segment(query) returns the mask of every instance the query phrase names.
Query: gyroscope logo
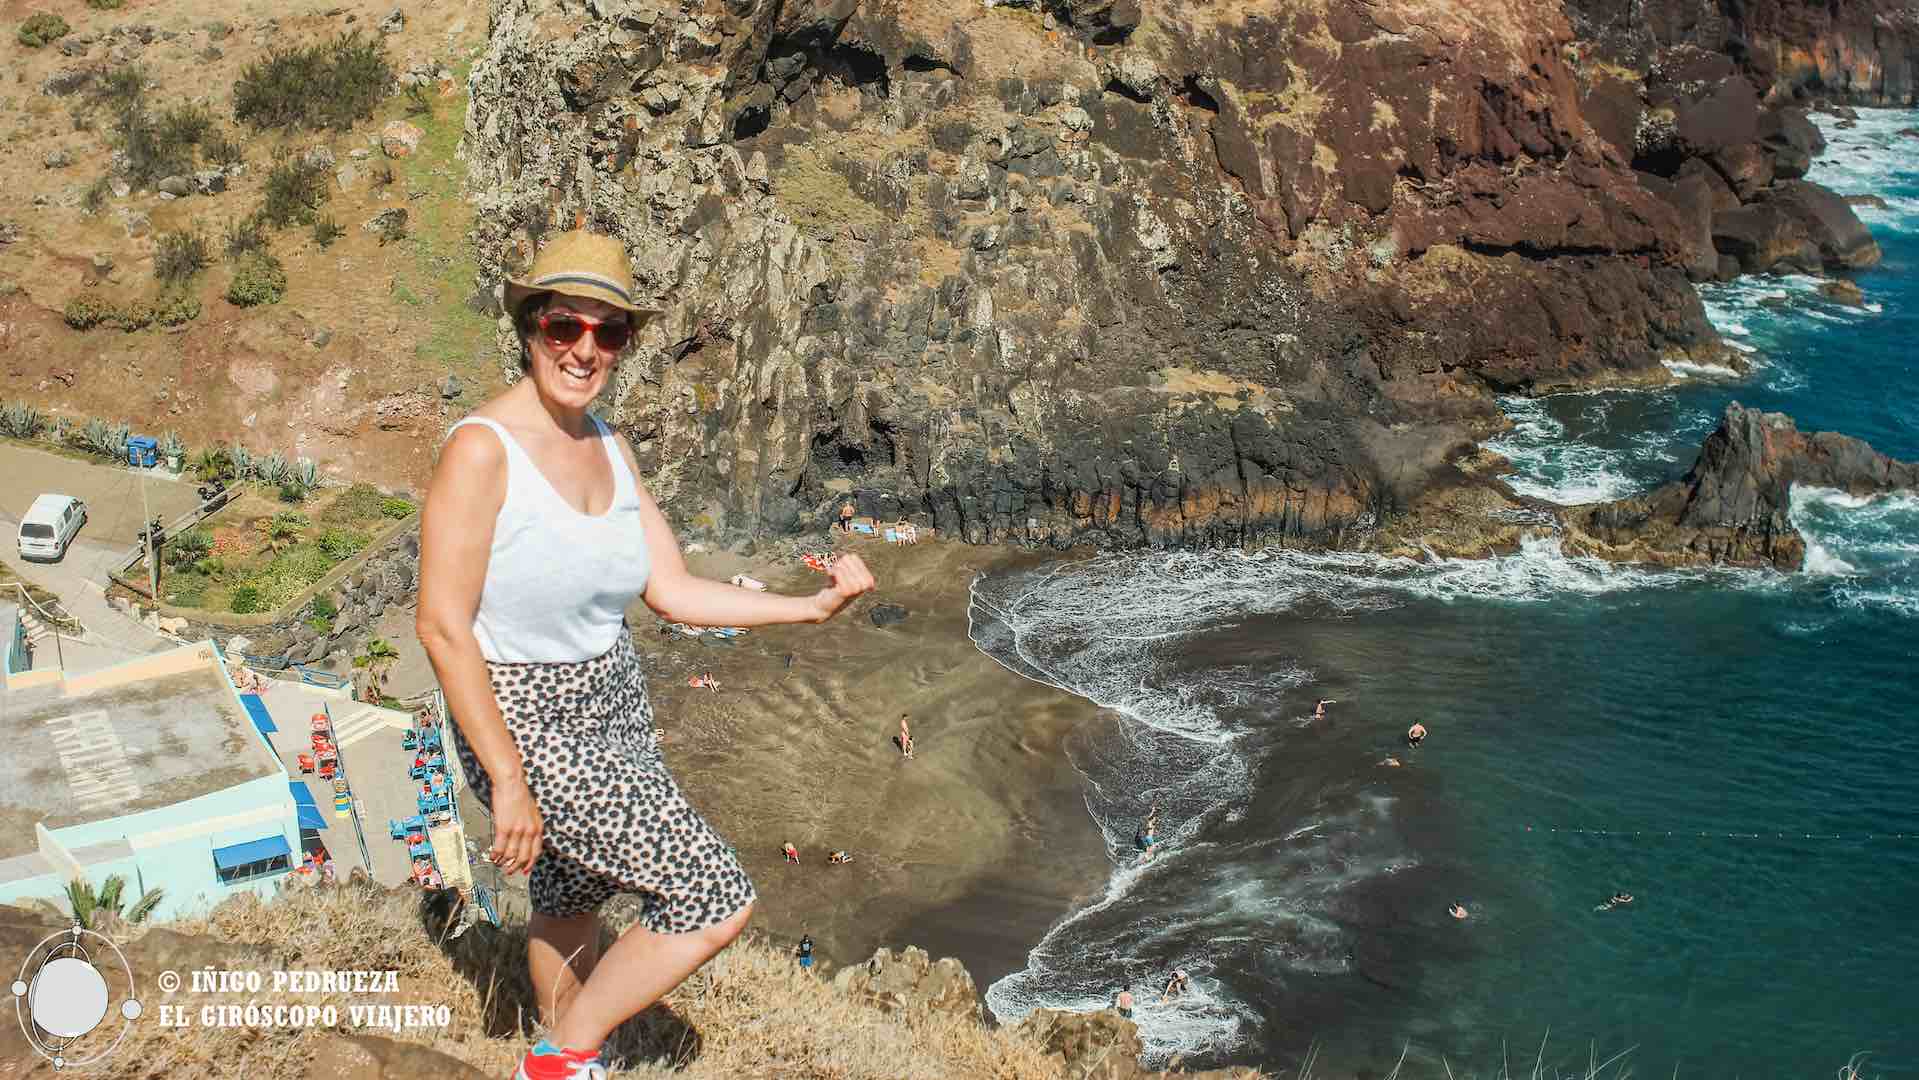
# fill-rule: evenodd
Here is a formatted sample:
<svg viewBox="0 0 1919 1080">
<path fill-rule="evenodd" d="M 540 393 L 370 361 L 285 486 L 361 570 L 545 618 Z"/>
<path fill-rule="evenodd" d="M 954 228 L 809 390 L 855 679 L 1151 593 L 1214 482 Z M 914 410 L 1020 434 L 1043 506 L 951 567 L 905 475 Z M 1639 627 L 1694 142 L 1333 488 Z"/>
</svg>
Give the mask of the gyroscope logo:
<svg viewBox="0 0 1919 1080">
<path fill-rule="evenodd" d="M 83 1058 L 66 1057 L 66 1050 L 102 1024 L 109 1014 L 109 985 L 82 938 L 98 939 L 117 959 L 130 994 L 134 984 L 131 969 L 117 946 L 109 938 L 76 924 L 39 942 L 23 963 L 19 976 L 11 985 L 22 1030 L 37 1052 L 51 1061 L 55 1068 L 82 1067 L 105 1060 L 118 1046 L 143 1008 L 131 995 L 122 1000 L 117 1010 L 123 1018 L 119 1031 L 105 1047 Z"/>
</svg>

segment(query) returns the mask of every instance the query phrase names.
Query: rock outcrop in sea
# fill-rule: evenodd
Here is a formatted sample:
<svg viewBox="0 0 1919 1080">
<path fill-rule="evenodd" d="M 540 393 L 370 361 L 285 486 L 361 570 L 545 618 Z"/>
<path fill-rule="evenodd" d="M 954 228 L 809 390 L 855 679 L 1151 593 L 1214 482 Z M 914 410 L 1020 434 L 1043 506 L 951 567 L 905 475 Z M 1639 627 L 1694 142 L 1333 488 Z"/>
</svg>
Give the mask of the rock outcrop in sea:
<svg viewBox="0 0 1919 1080">
<path fill-rule="evenodd" d="M 1839 490 L 1858 498 L 1919 489 L 1919 464 L 1890 459 L 1859 439 L 1832 432 L 1801 433 L 1788 415 L 1746 409 L 1734 401 L 1703 444 L 1698 458 L 1686 476 L 1644 496 L 1570 509 L 1564 516 L 1564 550 L 1619 561 L 1675 566 L 1698 565 L 1768 566 L 1789 572 L 1803 568 L 1807 544 L 1791 520 L 1791 488 L 1796 484 Z"/>
</svg>

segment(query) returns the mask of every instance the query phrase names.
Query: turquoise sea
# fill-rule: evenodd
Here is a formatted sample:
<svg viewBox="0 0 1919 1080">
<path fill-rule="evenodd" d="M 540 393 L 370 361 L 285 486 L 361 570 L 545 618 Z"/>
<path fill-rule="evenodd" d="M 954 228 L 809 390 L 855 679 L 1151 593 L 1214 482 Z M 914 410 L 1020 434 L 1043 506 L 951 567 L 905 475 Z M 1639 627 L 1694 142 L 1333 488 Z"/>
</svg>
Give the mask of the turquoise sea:
<svg viewBox="0 0 1919 1080">
<path fill-rule="evenodd" d="M 1474 562 L 1287 553 L 1115 555 L 976 583 L 974 640 L 1002 664 L 1105 705 L 1115 718 L 1071 747 L 1115 867 L 1103 895 L 1066 916 L 986 998 L 1003 1020 L 1042 1006 L 1096 1009 L 1131 987 L 1150 1063 L 1257 1063 L 1280 1075 L 1378 1075 L 1437 1076 L 1540 1075 L 1826 1077 L 1855 1060 L 1862 1076 L 1919 1077 L 1919 1028 L 1909 996 L 1919 956 L 1919 781 L 1906 758 L 1919 717 L 1919 497 L 1858 501 L 1833 492 L 1798 490 L 1793 514 L 1813 545 L 1807 572 L 1651 572 L 1565 558 L 1548 537 L 1507 558 Z M 1900 458 L 1919 458 L 1919 145 L 1896 134 L 1915 114 L 1875 110 L 1848 131 L 1817 117 L 1831 145 L 1811 177 L 1843 193 L 1878 193 L 1888 208 L 1861 210 L 1886 252 L 1883 267 L 1858 276 L 1868 310 L 1825 302 L 1809 278 L 1754 279 L 1707 289 L 1708 312 L 1756 363 L 1747 379 L 1694 370 L 1673 389 L 1507 400 L 1519 428 L 1496 446 L 1516 463 L 1520 489 L 1566 504 L 1642 491 L 1683 473 L 1728 400 L 1793 414 L 1803 430 L 1839 429 Z M 1157 801 L 1167 847 L 1143 864 L 1132 851 L 1133 828 Z M 1163 1004 L 1156 993 L 1174 966 L 1192 974 L 1194 990 Z M 1410 752 L 1400 735 L 1418 719 L 1432 735 Z M 1609 911 L 1597 905 L 1622 888 L 1635 902 Z M 1323 722 L 1310 715 L 1320 697 L 1337 699 Z"/>
</svg>

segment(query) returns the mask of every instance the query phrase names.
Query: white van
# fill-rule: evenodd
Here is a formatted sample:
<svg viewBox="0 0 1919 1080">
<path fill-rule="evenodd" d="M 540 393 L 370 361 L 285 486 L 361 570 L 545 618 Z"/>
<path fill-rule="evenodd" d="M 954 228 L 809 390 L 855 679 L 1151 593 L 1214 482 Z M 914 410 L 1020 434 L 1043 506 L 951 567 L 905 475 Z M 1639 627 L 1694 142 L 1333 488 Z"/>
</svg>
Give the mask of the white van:
<svg viewBox="0 0 1919 1080">
<path fill-rule="evenodd" d="M 74 537 L 87 520 L 87 507 L 80 499 L 58 494 L 42 494 L 37 497 L 22 519 L 18 533 L 18 550 L 22 558 L 40 558 L 55 561 L 63 558 Z"/>
</svg>

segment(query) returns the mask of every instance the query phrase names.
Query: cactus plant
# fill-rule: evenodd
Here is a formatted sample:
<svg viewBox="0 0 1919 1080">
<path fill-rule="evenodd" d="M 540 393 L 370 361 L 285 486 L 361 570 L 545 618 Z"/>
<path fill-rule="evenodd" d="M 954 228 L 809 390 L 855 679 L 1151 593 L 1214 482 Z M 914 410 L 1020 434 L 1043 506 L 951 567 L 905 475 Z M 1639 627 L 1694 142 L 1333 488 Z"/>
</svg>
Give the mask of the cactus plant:
<svg viewBox="0 0 1919 1080">
<path fill-rule="evenodd" d="M 296 476 L 301 486 L 309 490 L 317 489 L 320 485 L 320 479 L 317 464 L 309 458 L 301 457 L 298 461 Z"/>
<path fill-rule="evenodd" d="M 125 460 L 127 444 L 131 434 L 130 425 L 123 423 L 106 425 L 106 444 L 104 448 L 108 457 L 116 461 Z"/>
<path fill-rule="evenodd" d="M 261 480 L 270 485 L 277 486 L 283 483 L 288 475 L 288 465 L 284 456 L 275 450 L 259 459 L 256 465 L 256 473 Z"/>
<path fill-rule="evenodd" d="M 71 444 L 73 433 L 73 424 L 70 418 L 63 416 L 54 418 L 48 433 L 51 441 L 59 445 L 65 446 Z"/>
<path fill-rule="evenodd" d="M 33 438 L 45 427 L 47 420 L 46 416 L 30 404 L 16 403 L 0 408 L 0 432 L 16 438 Z"/>
<path fill-rule="evenodd" d="M 255 467 L 253 455 L 243 446 L 234 446 L 229 455 L 233 468 L 233 476 L 236 481 L 243 481 L 253 478 Z"/>
<path fill-rule="evenodd" d="M 110 455 L 110 428 L 106 422 L 97 418 L 88 418 L 81 431 L 81 439 L 87 450 L 104 455 Z"/>
</svg>

